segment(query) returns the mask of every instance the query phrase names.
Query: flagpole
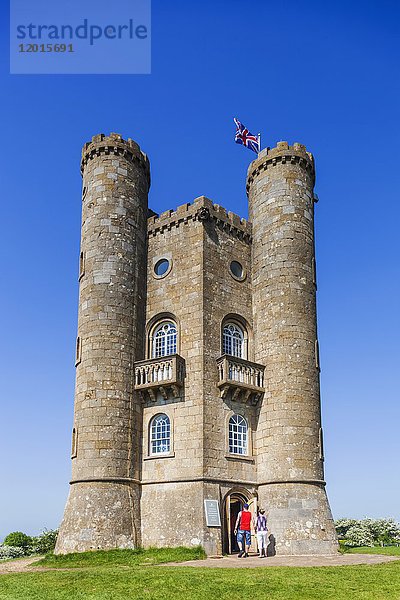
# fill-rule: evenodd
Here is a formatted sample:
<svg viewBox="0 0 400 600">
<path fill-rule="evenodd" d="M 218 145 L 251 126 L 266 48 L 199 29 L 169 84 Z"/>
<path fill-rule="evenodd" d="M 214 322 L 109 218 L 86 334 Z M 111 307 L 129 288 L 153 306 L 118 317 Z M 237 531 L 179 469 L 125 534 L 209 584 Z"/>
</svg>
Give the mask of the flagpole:
<svg viewBox="0 0 400 600">
<path fill-rule="evenodd" d="M 261 153 L 261 133 L 258 133 L 259 150 Z"/>
</svg>

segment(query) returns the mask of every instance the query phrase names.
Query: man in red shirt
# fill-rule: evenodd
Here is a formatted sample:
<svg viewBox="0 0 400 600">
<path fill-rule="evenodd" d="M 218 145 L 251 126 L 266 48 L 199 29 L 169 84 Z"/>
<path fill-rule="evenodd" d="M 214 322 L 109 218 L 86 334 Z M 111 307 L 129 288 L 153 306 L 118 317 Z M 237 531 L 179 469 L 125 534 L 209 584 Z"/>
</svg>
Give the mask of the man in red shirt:
<svg viewBox="0 0 400 600">
<path fill-rule="evenodd" d="M 239 512 L 235 526 L 234 533 L 237 534 L 237 540 L 240 550 L 238 558 L 242 558 L 243 554 L 246 559 L 248 557 L 248 553 L 251 543 L 251 520 L 252 516 L 249 510 L 249 506 L 246 502 L 243 506 L 243 510 Z"/>
</svg>

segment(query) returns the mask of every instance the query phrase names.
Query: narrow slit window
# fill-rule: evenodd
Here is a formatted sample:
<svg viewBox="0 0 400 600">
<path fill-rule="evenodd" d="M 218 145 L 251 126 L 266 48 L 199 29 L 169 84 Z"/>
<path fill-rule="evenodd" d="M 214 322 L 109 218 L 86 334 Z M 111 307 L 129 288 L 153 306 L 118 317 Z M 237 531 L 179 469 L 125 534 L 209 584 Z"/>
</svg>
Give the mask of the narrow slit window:
<svg viewBox="0 0 400 600">
<path fill-rule="evenodd" d="M 79 364 L 81 361 L 81 340 L 79 336 L 76 339 L 76 350 L 75 365 Z"/>
<path fill-rule="evenodd" d="M 312 280 L 315 285 L 317 285 L 316 268 L 316 261 L 314 257 L 312 259 Z"/>
<path fill-rule="evenodd" d="M 72 435 L 71 454 L 71 458 L 75 458 L 77 455 L 77 429 L 75 426 L 72 431 Z"/>
<path fill-rule="evenodd" d="M 323 429 L 321 428 L 319 428 L 319 456 L 321 461 L 324 461 L 324 453 L 323 434 Z"/>
<path fill-rule="evenodd" d="M 319 348 L 319 344 L 318 340 L 315 340 L 315 365 L 318 370 L 320 370 L 320 363 Z"/>
<path fill-rule="evenodd" d="M 85 273 L 85 255 L 83 251 L 80 252 L 79 267 L 79 279 L 81 279 Z"/>
</svg>

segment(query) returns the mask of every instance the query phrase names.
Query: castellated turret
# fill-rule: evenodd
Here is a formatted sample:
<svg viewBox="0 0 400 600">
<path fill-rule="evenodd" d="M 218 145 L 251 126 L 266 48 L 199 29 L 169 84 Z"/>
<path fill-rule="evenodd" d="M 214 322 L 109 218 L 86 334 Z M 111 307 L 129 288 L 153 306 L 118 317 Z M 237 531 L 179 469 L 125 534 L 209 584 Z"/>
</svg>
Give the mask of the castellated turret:
<svg viewBox="0 0 400 600">
<path fill-rule="evenodd" d="M 117 133 L 109 136 L 97 135 L 83 147 L 81 166 L 83 179 L 78 334 L 76 352 L 76 384 L 72 458 L 72 478 L 70 492 L 55 552 L 62 553 L 100 548 L 134 547 L 140 544 L 140 497 L 138 484 L 140 469 L 139 458 L 141 418 L 141 409 L 134 396 L 134 361 L 143 355 L 146 283 L 146 229 L 149 182 L 149 162 L 133 140 L 124 141 Z"/>
<path fill-rule="evenodd" d="M 240 508 L 247 502 L 255 516 L 261 505 L 268 514 L 270 533 L 268 554 L 327 554 L 337 552 L 336 535 L 325 491 L 319 385 L 314 246 L 314 160 L 302 145 L 282 143 L 260 153 L 248 170 L 249 221 L 241 218 L 203 196 L 158 215 L 148 211 L 149 162 L 136 143 L 115 134 L 95 136 L 82 150 L 83 202 L 75 405 L 72 441 L 72 481 L 55 552 L 60 553 L 98 549 L 201 544 L 209 555 L 239 552 L 234 528 Z M 251 550 L 257 549 L 253 530 Z"/>
<path fill-rule="evenodd" d="M 285 142 L 279 142 L 276 148 L 264 150 L 249 167 L 247 185 L 249 200 L 249 215 L 253 229 L 252 258 L 252 288 L 255 359 L 265 365 L 265 395 L 259 410 L 257 434 L 257 471 L 259 500 L 268 508 L 270 526 L 276 538 L 277 552 L 287 554 L 330 553 L 337 548 L 336 535 L 324 487 L 323 474 L 323 448 L 320 409 L 319 368 L 316 309 L 316 286 L 314 240 L 314 189 L 315 174 L 313 157 L 300 143 L 290 146 Z"/>
</svg>

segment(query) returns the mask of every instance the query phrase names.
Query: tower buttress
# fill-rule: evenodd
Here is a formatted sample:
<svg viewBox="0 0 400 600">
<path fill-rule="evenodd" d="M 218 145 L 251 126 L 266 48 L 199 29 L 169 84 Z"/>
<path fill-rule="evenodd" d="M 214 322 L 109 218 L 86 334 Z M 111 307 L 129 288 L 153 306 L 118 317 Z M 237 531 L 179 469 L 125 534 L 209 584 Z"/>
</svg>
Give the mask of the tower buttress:
<svg viewBox="0 0 400 600">
<path fill-rule="evenodd" d="M 265 396 L 260 409 L 256 442 L 257 450 L 257 471 L 260 503 L 268 510 L 270 528 L 276 539 L 277 552 L 281 554 L 313 554 L 330 553 L 337 548 L 336 534 L 324 486 L 319 382 L 314 245 L 314 186 L 315 174 L 313 157 L 300 143 L 290 146 L 285 142 L 279 142 L 276 148 L 263 150 L 248 169 L 247 189 L 249 198 L 249 214 L 253 229 L 252 260 L 252 275 L 255 360 L 265 365 Z"/>
<path fill-rule="evenodd" d="M 71 487 L 55 550 L 58 554 L 96 549 L 135 547 L 140 544 L 140 456 L 141 406 L 134 392 L 134 361 L 143 358 L 144 346 L 147 258 L 147 201 L 150 179 L 148 158 L 131 139 L 124 141 L 119 134 L 95 135 L 83 148 L 81 167 L 83 182 L 82 229 L 80 263 L 80 286 L 76 367 L 75 409 L 74 413 Z"/>
</svg>

